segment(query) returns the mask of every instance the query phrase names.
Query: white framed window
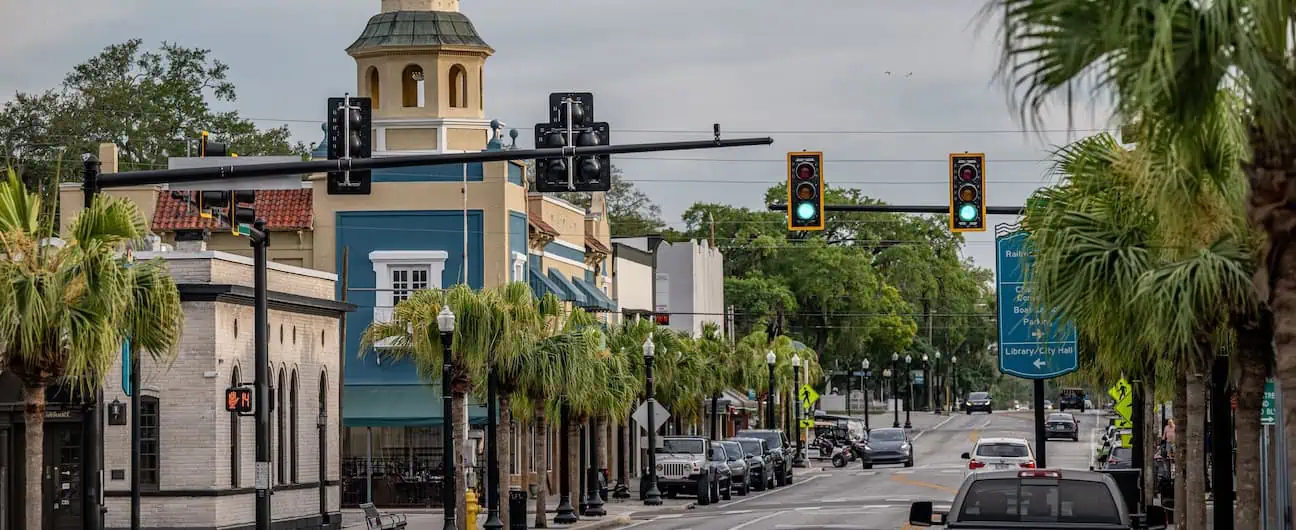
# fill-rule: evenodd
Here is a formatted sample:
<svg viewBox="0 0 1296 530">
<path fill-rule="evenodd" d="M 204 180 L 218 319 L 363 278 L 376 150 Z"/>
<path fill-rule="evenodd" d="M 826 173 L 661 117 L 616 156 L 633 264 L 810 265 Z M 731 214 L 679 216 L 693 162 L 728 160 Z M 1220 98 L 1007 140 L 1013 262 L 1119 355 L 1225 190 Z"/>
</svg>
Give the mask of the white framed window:
<svg viewBox="0 0 1296 530">
<path fill-rule="evenodd" d="M 525 282 L 528 280 L 527 275 L 527 254 L 512 252 L 513 259 L 512 272 L 513 270 L 512 281 L 517 282 Z"/>
<path fill-rule="evenodd" d="M 422 289 L 440 289 L 443 285 L 443 275 L 448 254 L 446 251 L 425 250 L 383 250 L 370 252 L 369 256 L 375 275 L 375 297 L 374 322 L 389 322 L 392 316 L 392 310 L 397 302 L 407 299 L 414 291 Z"/>
</svg>

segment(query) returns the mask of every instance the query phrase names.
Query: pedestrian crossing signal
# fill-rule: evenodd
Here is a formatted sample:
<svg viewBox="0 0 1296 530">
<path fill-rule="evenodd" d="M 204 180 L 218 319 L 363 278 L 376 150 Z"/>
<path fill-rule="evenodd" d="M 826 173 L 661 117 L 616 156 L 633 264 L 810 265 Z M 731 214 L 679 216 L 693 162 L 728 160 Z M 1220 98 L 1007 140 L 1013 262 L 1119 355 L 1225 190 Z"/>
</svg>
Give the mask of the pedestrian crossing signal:
<svg viewBox="0 0 1296 530">
<path fill-rule="evenodd" d="M 240 415 L 249 415 L 253 413 L 253 409 L 252 388 L 244 386 L 226 388 L 225 396 L 225 405 L 227 411 L 237 413 Z"/>
</svg>

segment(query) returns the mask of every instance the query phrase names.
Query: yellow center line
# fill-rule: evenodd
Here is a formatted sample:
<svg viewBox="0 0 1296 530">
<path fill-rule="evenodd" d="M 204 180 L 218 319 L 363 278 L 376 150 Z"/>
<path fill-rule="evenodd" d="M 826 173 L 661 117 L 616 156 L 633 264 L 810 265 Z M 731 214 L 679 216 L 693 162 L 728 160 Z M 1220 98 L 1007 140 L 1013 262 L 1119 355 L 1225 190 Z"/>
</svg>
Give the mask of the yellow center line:
<svg viewBox="0 0 1296 530">
<path fill-rule="evenodd" d="M 979 439 L 980 435 L 980 429 L 973 429 L 968 435 L 968 441 L 975 443 Z"/>
<path fill-rule="evenodd" d="M 913 480 L 901 475 L 896 475 L 892 474 L 890 479 L 904 484 L 932 489 L 952 494 L 957 494 L 959 490 L 952 488 L 937 484 Z"/>
</svg>

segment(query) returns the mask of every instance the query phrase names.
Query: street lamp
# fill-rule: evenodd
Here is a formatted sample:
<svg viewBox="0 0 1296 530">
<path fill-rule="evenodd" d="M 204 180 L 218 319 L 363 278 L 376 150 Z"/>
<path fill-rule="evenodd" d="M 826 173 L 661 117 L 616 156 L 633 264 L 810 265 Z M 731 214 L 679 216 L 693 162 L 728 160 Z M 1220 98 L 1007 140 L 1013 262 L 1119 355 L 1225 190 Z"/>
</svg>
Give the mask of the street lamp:
<svg viewBox="0 0 1296 530">
<path fill-rule="evenodd" d="M 948 400 L 948 396 L 944 394 L 946 381 L 940 365 L 941 353 L 937 350 L 933 355 L 933 379 L 939 379 L 939 385 L 934 385 L 933 388 L 935 392 L 935 402 L 934 413 L 939 414 L 943 413 L 945 405 Z"/>
<path fill-rule="evenodd" d="M 924 386 L 926 390 L 926 394 L 925 407 L 930 410 L 934 409 L 933 403 L 933 381 L 931 375 L 932 373 L 930 361 L 928 354 L 924 353 L 921 360 L 922 364 L 924 379 Z"/>
<path fill-rule="evenodd" d="M 958 408 L 958 404 L 963 402 L 962 398 L 959 397 L 959 393 L 957 391 L 957 372 L 956 368 L 957 364 L 957 356 L 955 355 L 950 357 L 950 375 L 951 393 L 953 400 L 952 404 L 956 404 L 954 408 L 951 408 L 951 412 L 957 412 Z"/>
<path fill-rule="evenodd" d="M 898 379 L 899 373 L 897 365 L 899 357 L 898 353 L 894 353 L 891 357 L 891 363 L 890 378 L 892 385 L 893 417 L 893 428 L 900 428 L 899 420 L 900 400 L 898 393 Z"/>
<path fill-rule="evenodd" d="M 866 434 L 870 430 L 869 421 L 869 405 L 870 397 L 867 383 L 869 374 L 870 362 L 867 358 L 862 361 L 861 389 L 864 399 L 864 416 L 865 430 Z"/>
<path fill-rule="evenodd" d="M 769 380 L 769 389 L 767 399 L 767 428 L 774 429 L 775 424 L 775 417 L 774 398 L 776 389 L 775 386 L 775 367 L 776 357 L 773 351 L 768 351 L 765 359 L 768 366 Z"/>
<path fill-rule="evenodd" d="M 797 453 L 793 460 L 793 467 L 805 467 L 806 463 L 803 456 L 803 452 L 802 429 L 800 424 L 802 408 L 806 404 L 794 404 L 796 428 L 796 441 Z M 802 361 L 798 354 L 794 354 L 791 360 L 793 369 L 794 380 L 793 381 L 793 390 L 799 389 L 800 382 L 799 375 Z"/>
<path fill-rule="evenodd" d="M 905 418 L 904 429 L 912 429 L 910 417 L 912 406 L 912 390 L 913 385 L 912 374 L 912 356 L 907 354 L 904 359 L 905 363 L 906 394 L 905 399 Z"/>
<path fill-rule="evenodd" d="M 576 510 L 572 503 L 570 472 L 572 463 L 570 459 L 571 417 L 570 406 L 568 401 L 566 377 L 568 373 L 567 366 L 568 359 L 565 350 L 560 355 L 560 370 L 564 376 L 562 389 L 559 399 L 559 443 L 560 461 L 559 466 L 561 470 L 559 481 L 560 496 L 553 523 L 562 525 L 573 524 L 579 520 Z"/>
<path fill-rule="evenodd" d="M 644 505 L 661 505 L 662 501 L 660 492 L 657 485 L 657 469 L 655 456 L 656 440 L 655 416 L 654 411 L 655 406 L 652 368 L 655 351 L 655 347 L 651 333 L 642 345 L 643 354 L 645 365 L 645 389 L 647 410 L 648 450 L 648 466 L 646 491 L 644 501 Z"/>
<path fill-rule="evenodd" d="M 455 488 L 448 486 L 455 483 L 454 446 L 454 434 L 450 420 L 453 410 L 451 386 L 452 382 L 452 344 L 455 325 L 455 315 L 446 304 L 436 317 L 443 351 L 442 382 L 442 428 L 443 458 L 442 467 L 444 471 L 443 483 L 448 487 L 442 487 L 443 517 L 443 530 L 457 530 L 455 516 L 457 505 Z"/>
</svg>

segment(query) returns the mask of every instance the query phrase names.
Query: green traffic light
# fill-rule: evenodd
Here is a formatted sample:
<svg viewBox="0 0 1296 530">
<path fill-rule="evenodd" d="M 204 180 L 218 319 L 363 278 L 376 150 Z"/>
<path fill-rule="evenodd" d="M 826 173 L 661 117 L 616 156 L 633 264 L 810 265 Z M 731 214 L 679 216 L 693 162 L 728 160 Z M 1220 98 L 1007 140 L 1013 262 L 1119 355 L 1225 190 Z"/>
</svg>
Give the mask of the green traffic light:
<svg viewBox="0 0 1296 530">
<path fill-rule="evenodd" d="M 976 220 L 978 216 L 978 210 L 973 204 L 964 204 L 959 208 L 958 213 L 959 219 L 965 222 L 970 222 Z"/>
<path fill-rule="evenodd" d="M 815 218 L 816 210 L 813 204 L 809 202 L 802 202 L 797 206 L 796 213 L 797 217 L 802 220 L 809 220 Z"/>
</svg>

